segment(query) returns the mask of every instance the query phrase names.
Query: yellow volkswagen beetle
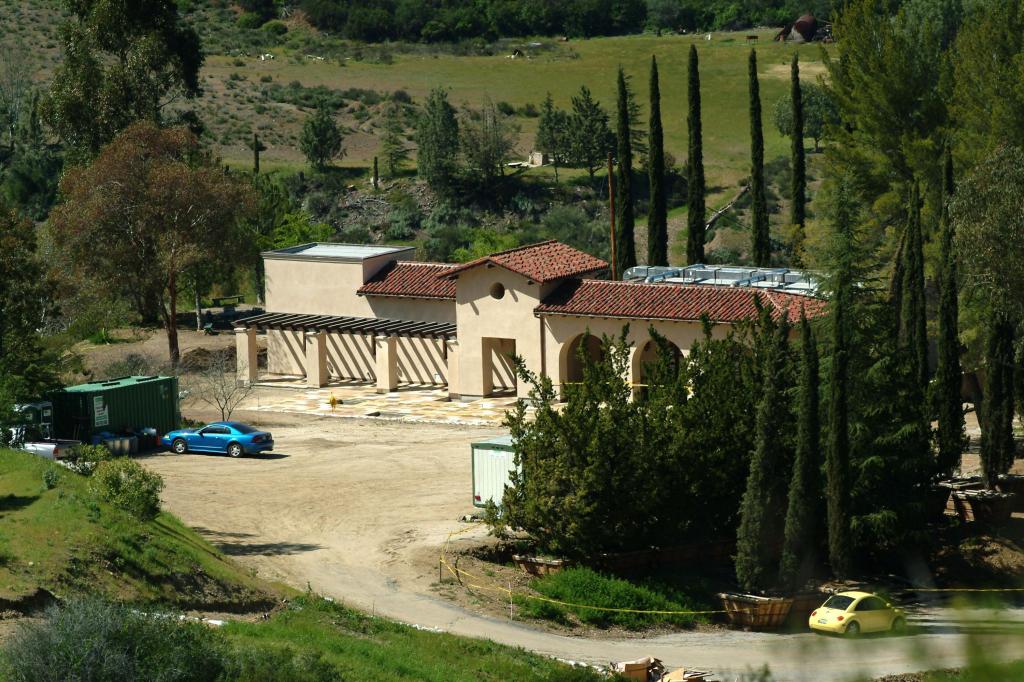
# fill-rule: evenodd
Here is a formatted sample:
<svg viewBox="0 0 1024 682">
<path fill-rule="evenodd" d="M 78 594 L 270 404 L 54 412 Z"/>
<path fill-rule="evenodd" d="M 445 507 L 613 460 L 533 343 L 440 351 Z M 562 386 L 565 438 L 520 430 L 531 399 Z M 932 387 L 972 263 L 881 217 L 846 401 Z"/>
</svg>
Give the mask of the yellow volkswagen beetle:
<svg viewBox="0 0 1024 682">
<path fill-rule="evenodd" d="M 813 630 L 855 637 L 861 633 L 901 631 L 906 627 L 905 613 L 877 596 L 866 592 L 850 591 L 835 594 L 828 598 L 823 605 L 811 613 L 808 626 Z"/>
</svg>

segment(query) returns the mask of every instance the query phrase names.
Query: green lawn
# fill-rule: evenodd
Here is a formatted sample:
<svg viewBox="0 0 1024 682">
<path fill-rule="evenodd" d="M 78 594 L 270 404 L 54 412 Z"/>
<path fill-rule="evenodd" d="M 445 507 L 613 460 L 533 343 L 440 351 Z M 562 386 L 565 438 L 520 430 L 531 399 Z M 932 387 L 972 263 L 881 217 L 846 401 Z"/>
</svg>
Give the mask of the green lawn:
<svg viewBox="0 0 1024 682">
<path fill-rule="evenodd" d="M 42 587 L 60 596 L 89 593 L 120 600 L 158 602 L 182 608 L 239 609 L 262 608 L 273 601 L 275 589 L 245 572 L 172 515 L 163 512 L 151 522 L 141 522 L 97 499 L 89 489 L 90 480 L 49 461 L 26 453 L 0 450 L 0 597 L 16 598 Z M 58 484 L 48 491 L 42 479 L 47 469 L 58 472 Z"/>
</svg>

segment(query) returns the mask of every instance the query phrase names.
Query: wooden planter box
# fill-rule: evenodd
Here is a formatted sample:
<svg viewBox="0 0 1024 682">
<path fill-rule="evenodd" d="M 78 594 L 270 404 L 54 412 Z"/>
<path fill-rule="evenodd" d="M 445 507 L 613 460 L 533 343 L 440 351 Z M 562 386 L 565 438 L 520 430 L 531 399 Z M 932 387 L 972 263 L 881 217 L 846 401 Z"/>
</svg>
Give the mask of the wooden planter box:
<svg viewBox="0 0 1024 682">
<path fill-rule="evenodd" d="M 720 593 L 719 595 L 730 624 L 736 626 L 754 629 L 771 629 L 780 627 L 786 620 L 794 603 L 794 599 L 790 597 L 766 597 L 754 595 L 735 593 Z"/>
<path fill-rule="evenodd" d="M 1004 523 L 1009 520 L 1014 508 L 1016 496 L 1012 494 L 989 491 L 955 490 L 951 495 L 950 501 L 960 519 L 966 522 L 975 522 L 989 524 L 997 524 Z"/>
<path fill-rule="evenodd" d="M 556 573 L 572 565 L 571 561 L 563 559 L 547 559 L 515 554 L 512 558 L 515 564 L 528 573 L 535 576 L 541 576 Z"/>
<path fill-rule="evenodd" d="M 1018 475 L 1001 475 L 998 479 L 996 485 L 996 489 L 1000 492 L 1014 495 L 1013 512 L 1024 512 L 1024 476 Z"/>
</svg>

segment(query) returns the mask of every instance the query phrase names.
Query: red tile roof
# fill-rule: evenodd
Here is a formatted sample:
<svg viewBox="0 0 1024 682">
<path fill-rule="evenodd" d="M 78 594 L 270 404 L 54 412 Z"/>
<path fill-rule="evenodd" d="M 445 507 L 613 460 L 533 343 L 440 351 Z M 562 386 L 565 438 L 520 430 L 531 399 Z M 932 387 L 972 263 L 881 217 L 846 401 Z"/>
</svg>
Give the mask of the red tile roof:
<svg viewBox="0 0 1024 682">
<path fill-rule="evenodd" d="M 608 268 L 607 262 L 554 240 L 550 240 L 489 255 L 458 266 L 439 276 L 448 278 L 470 269 L 486 264 L 498 265 L 538 283 L 543 283 L 565 278 L 592 274 Z"/>
<path fill-rule="evenodd" d="M 386 266 L 356 291 L 359 295 L 365 295 L 454 300 L 456 287 L 453 280 L 439 278 L 439 275 L 450 270 L 456 266 L 440 263 L 410 262 L 397 261 Z"/>
<path fill-rule="evenodd" d="M 654 284 L 593 280 L 578 280 L 564 283 L 534 310 L 539 314 L 546 314 L 637 319 L 698 320 L 705 314 L 714 322 L 736 322 L 757 316 L 754 296 L 771 310 L 773 317 L 777 319 L 786 311 L 791 321 L 798 321 L 802 305 L 810 318 L 824 314 L 826 301 L 803 295 L 758 289 L 692 285 Z"/>
</svg>

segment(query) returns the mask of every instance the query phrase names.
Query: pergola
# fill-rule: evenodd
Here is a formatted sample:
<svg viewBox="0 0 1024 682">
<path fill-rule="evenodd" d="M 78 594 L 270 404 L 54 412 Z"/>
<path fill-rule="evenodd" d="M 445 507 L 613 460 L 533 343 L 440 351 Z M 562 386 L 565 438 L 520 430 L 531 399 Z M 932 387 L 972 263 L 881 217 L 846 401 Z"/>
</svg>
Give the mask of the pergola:
<svg viewBox="0 0 1024 682">
<path fill-rule="evenodd" d="M 264 313 L 239 320 L 235 323 L 237 327 L 255 328 L 261 330 L 290 330 L 314 332 L 341 332 L 367 334 L 382 336 L 410 336 L 429 337 L 450 340 L 456 338 L 456 323 L 450 323 L 395 320 L 388 319 L 332 316 L 280 313 Z"/>
<path fill-rule="evenodd" d="M 282 331 L 297 332 L 304 337 L 304 365 L 307 387 L 322 387 L 328 383 L 327 338 L 330 334 L 352 334 L 371 337 L 373 353 L 372 357 L 378 392 L 394 391 L 398 384 L 398 340 L 403 339 L 435 339 L 443 345 L 445 358 L 450 364 L 457 361 L 456 324 L 447 322 L 412 321 L 388 319 L 287 313 L 263 313 L 235 321 L 236 345 L 238 360 L 239 382 L 252 383 L 257 380 L 256 334 L 260 331 Z"/>
</svg>

